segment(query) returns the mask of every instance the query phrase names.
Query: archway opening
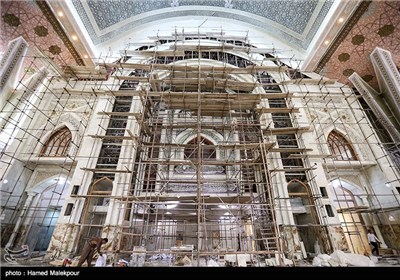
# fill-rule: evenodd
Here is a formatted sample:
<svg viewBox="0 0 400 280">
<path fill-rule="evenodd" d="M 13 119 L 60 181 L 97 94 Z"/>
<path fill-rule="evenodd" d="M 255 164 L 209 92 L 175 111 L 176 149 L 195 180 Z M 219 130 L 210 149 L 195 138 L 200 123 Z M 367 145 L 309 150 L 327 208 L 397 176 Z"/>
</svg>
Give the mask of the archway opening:
<svg viewBox="0 0 400 280">
<path fill-rule="evenodd" d="M 296 225 L 300 240 L 304 246 L 304 249 L 309 257 L 313 256 L 320 253 L 329 253 L 332 247 L 329 239 L 326 227 L 320 224 L 313 199 L 308 186 L 297 180 L 293 180 L 288 183 L 288 191 L 294 220 Z"/>
<path fill-rule="evenodd" d="M 364 205 L 359 193 L 356 193 L 358 188 L 340 179 L 336 179 L 330 182 L 329 186 L 332 197 L 333 204 L 336 209 L 349 249 L 352 253 L 364 255 L 370 255 L 370 248 L 368 244 L 366 228 L 361 213 L 369 207 Z"/>
<path fill-rule="evenodd" d="M 52 236 L 58 220 L 62 208 L 64 204 L 69 182 L 62 178 L 53 178 L 44 182 L 35 188 L 34 190 L 38 192 L 35 198 L 35 201 L 31 208 L 31 212 L 26 215 L 33 218 L 30 220 L 29 231 L 26 238 L 26 243 L 32 253 L 31 256 L 40 255 L 45 254 L 49 245 Z"/>
<path fill-rule="evenodd" d="M 110 202 L 110 197 L 112 192 L 113 186 L 113 180 L 107 177 L 102 177 L 102 178 L 95 180 L 92 185 L 89 193 L 90 197 L 87 198 L 85 202 L 85 210 L 83 211 L 82 220 L 86 225 L 82 229 L 80 241 L 78 248 L 79 250 L 83 249 L 84 242 L 92 237 L 102 236 L 102 232 L 106 218 Z"/>
</svg>

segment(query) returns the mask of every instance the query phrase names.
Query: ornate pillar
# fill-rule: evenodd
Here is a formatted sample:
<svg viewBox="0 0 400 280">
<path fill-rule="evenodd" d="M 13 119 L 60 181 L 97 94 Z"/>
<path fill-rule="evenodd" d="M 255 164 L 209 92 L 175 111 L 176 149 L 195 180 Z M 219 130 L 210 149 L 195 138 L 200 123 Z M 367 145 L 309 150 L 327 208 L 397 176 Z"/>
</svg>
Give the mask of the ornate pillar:
<svg viewBox="0 0 400 280">
<path fill-rule="evenodd" d="M 7 50 L 4 55 L 0 63 L 0 109 L 2 109 L 11 94 L 19 75 L 23 60 L 28 48 L 28 43 L 21 37 L 20 37 L 9 42 Z"/>
</svg>

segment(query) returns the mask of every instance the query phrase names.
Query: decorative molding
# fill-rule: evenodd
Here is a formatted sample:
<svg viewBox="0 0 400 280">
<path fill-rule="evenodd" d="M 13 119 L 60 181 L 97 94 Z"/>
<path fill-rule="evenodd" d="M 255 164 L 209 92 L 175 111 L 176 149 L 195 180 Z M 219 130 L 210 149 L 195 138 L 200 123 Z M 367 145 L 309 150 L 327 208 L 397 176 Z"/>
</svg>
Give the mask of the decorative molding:
<svg viewBox="0 0 400 280">
<path fill-rule="evenodd" d="M 332 56 L 339 46 L 344 40 L 358 21 L 364 14 L 367 10 L 369 6 L 372 1 L 362 1 L 359 6 L 353 14 L 350 19 L 338 34 L 338 35 L 322 57 L 318 63 L 316 68 L 312 72 L 320 73 L 322 69 L 328 62 Z"/>
<path fill-rule="evenodd" d="M 399 74 L 396 68 L 389 52 L 385 50 L 379 48 L 375 48 L 370 57 L 375 70 L 376 75 L 381 77 L 385 85 L 380 85 L 380 91 L 386 100 L 386 102 L 393 112 L 395 113 L 396 117 L 400 119 L 400 102 L 399 86 L 400 82 Z M 387 87 L 389 90 L 389 92 L 384 88 L 382 87 Z M 400 123 L 399 119 L 398 122 Z"/>
<path fill-rule="evenodd" d="M 203 187 L 203 192 L 206 193 L 230 193 L 237 192 L 237 190 L 238 186 L 234 184 L 213 184 L 209 183 L 211 184 L 204 184 Z M 197 192 L 198 188 L 198 184 L 168 184 L 166 188 L 167 192 L 179 192 L 190 193 Z"/>
<path fill-rule="evenodd" d="M 1 61 L 0 66 L 1 70 L 4 67 L 8 57 L 9 57 L 14 47 L 17 42 L 17 40 L 13 40 L 15 41 L 10 42 L 7 49 L 6 53 L 4 53 L 4 54 Z"/>
<path fill-rule="evenodd" d="M 235 8 L 227 8 L 222 0 L 180 1 L 178 6 L 171 7 L 171 0 L 161 0 L 151 5 L 145 5 L 140 1 L 127 1 L 118 6 L 112 5 L 106 1 L 89 1 L 71 0 L 94 45 L 114 40 L 119 36 L 137 27 L 162 19 L 181 17 L 194 17 L 221 18 L 225 20 L 240 21 L 257 27 L 287 43 L 294 45 L 301 49 L 306 50 L 329 11 L 334 1 L 330 0 L 320 1 L 302 1 L 298 2 L 288 1 L 272 1 L 267 4 L 269 8 L 265 9 L 265 0 L 244 0 L 231 3 Z"/>
<path fill-rule="evenodd" d="M 53 177 L 61 175 L 60 174 L 60 169 L 56 169 L 58 170 L 49 170 L 45 172 L 46 171 L 37 171 L 36 175 L 31 188 L 35 188 L 38 184 L 44 181 Z"/>
<path fill-rule="evenodd" d="M 225 168 L 222 166 L 207 165 L 203 165 L 202 167 L 201 165 L 201 170 L 202 174 L 224 174 L 225 172 Z M 196 167 L 195 167 L 191 165 L 179 165 L 174 168 L 174 172 L 180 174 L 191 174 L 196 173 Z"/>
<path fill-rule="evenodd" d="M 386 50 L 376 47 L 370 56 L 370 58 L 379 81 L 380 92 L 376 91 L 356 73 L 354 73 L 348 78 L 359 92 L 380 122 L 391 136 L 394 141 L 399 142 L 400 140 L 400 115 L 399 111 L 400 105 L 400 96 L 398 88 L 400 83 L 399 74 L 397 69 L 391 57 L 391 53 Z"/>
<path fill-rule="evenodd" d="M 47 68 L 42 68 L 39 72 L 35 73 L 31 80 L 29 82 L 23 95 L 23 98 L 27 100 L 28 100 L 35 91 L 39 88 L 40 84 L 42 84 L 46 77 L 48 76 L 49 72 Z"/>
<path fill-rule="evenodd" d="M 63 42 L 65 46 L 69 51 L 79 66 L 80 65 L 85 66 L 85 64 L 83 60 L 78 52 L 72 43 L 69 39 L 67 35 L 50 8 L 46 1 L 40 0 L 35 0 L 36 3 L 47 19 L 52 26 L 54 30 L 59 36 L 60 38 Z"/>
<path fill-rule="evenodd" d="M 73 113 L 67 113 L 62 115 L 59 120 L 59 123 L 66 123 L 70 124 L 73 128 L 74 131 L 79 131 L 80 125 L 79 120 L 77 115 Z"/>
<path fill-rule="evenodd" d="M 16 68 L 18 63 L 22 60 L 27 50 L 28 46 L 27 42 L 21 37 L 17 38 L 9 43 L 7 51 L 4 55 L 1 61 L 0 68 L 0 90 L 4 88 L 7 83 L 9 79 L 11 74 L 13 73 Z"/>
<path fill-rule="evenodd" d="M 357 73 L 353 73 L 349 78 L 349 79 L 361 95 L 367 104 L 372 110 L 375 115 L 379 120 L 380 122 L 386 129 L 392 137 L 395 142 L 400 142 L 400 133 L 393 125 L 387 114 L 380 105 L 376 102 L 376 98 L 372 95 L 373 89 L 364 81 L 362 79 Z"/>
</svg>

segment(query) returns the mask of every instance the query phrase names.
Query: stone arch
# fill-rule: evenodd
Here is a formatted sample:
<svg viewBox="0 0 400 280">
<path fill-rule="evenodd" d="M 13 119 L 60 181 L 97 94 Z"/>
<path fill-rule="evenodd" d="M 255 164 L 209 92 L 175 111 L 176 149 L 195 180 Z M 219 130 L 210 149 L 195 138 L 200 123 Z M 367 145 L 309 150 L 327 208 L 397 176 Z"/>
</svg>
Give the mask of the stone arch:
<svg viewBox="0 0 400 280">
<path fill-rule="evenodd" d="M 34 153 L 35 155 L 39 155 L 44 146 L 53 134 L 61 129 L 65 127 L 71 132 L 71 144 L 77 136 L 77 131 L 75 126 L 71 123 L 67 122 L 61 122 L 56 126 L 55 126 L 53 130 L 49 131 L 48 131 L 43 135 L 40 136 L 40 142 L 35 148 Z M 76 146 L 70 144 L 69 148 L 68 149 L 68 154 L 74 154 L 76 151 Z M 31 141 L 36 141 L 35 139 Z"/>
<path fill-rule="evenodd" d="M 181 144 L 186 144 L 194 138 L 197 137 L 197 132 L 193 129 L 186 129 L 186 130 L 180 133 L 176 136 L 176 143 Z M 213 130 L 202 130 L 201 137 L 202 137 L 209 140 L 213 145 L 217 145 L 219 143 L 223 141 L 223 136 L 219 133 Z M 225 155 L 225 151 L 223 150 L 216 149 L 216 158 L 217 160 L 224 157 Z M 183 158 L 183 149 L 180 150 L 178 154 L 179 158 Z"/>
<path fill-rule="evenodd" d="M 340 132 L 336 129 L 334 129 L 328 134 L 327 141 L 328 148 L 334 159 L 339 160 L 358 160 L 358 157 L 353 144 L 346 136 L 346 135 Z"/>
<path fill-rule="evenodd" d="M 362 143 L 361 138 L 362 140 L 362 137 L 359 132 L 352 128 L 350 125 L 342 123 L 338 123 L 340 124 L 332 124 L 325 126 L 323 130 L 324 132 L 325 137 L 326 141 L 328 139 L 328 135 L 334 130 L 335 130 L 348 140 L 352 147 L 359 160 L 367 159 L 368 157 L 366 154 L 365 150 L 361 148 L 361 145 L 357 145 L 353 143 Z M 330 153 L 329 146 L 328 148 L 327 142 L 326 144 L 322 145 L 325 153 Z"/>
</svg>

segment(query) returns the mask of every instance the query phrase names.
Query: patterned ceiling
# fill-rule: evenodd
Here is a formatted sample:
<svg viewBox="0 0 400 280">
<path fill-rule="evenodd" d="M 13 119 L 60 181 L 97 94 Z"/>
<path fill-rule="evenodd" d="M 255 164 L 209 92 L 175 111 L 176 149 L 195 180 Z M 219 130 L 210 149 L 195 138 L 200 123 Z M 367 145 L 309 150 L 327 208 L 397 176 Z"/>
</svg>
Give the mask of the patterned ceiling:
<svg viewBox="0 0 400 280">
<path fill-rule="evenodd" d="M 377 90 L 378 88 L 377 81 L 369 55 L 376 46 L 390 51 L 398 68 L 400 64 L 400 1 L 371 1 L 363 15 L 336 46 L 331 48 L 329 58 L 319 66 L 318 72 L 332 79 L 337 79 L 342 83 L 351 85 L 347 78 L 351 73 L 356 72 Z M 30 46 L 36 46 L 56 62 L 61 65 L 80 64 L 80 58 L 67 38 L 68 34 L 63 34 L 45 10 L 39 6 L 37 1 L 0 1 L 1 21 L 0 44 L 0 52 L 4 52 L 7 46 L 7 42 L 22 35 Z M 29 56 L 24 68 L 28 76 L 34 73 L 34 68 L 38 69 L 39 65 L 32 65 L 33 59 Z M 184 1 L 168 0 L 170 4 L 193 3 L 196 1 Z M 230 1 L 231 5 L 249 3 L 253 1 Z M 226 3 L 226 1 L 216 1 L 211 1 L 214 5 Z M 103 27 L 112 25 L 113 21 L 109 19 L 108 23 L 104 23 Z M 262 1 L 254 1 L 253 9 L 259 5 Z M 151 1 L 143 1 L 150 5 L 143 6 L 150 8 Z M 312 8 L 312 2 L 308 2 L 307 7 Z M 274 16 L 279 20 L 278 14 Z"/>
<path fill-rule="evenodd" d="M 330 78 L 337 79 L 342 83 L 351 85 L 347 78 L 354 72 L 357 72 L 360 76 L 374 88 L 378 90 L 378 82 L 371 62 L 369 56 L 376 46 L 390 51 L 395 62 L 398 67 L 400 66 L 400 1 L 372 1 L 369 5 L 367 10 L 334 52 L 329 60 L 325 65 L 320 73 Z"/>
<path fill-rule="evenodd" d="M 71 65 L 81 64 L 81 60 L 70 42 L 68 43 L 67 35 L 61 36 L 62 32 L 54 22 L 50 22 L 48 17 L 39 7 L 35 1 L 6 1 L 0 0 L 1 21 L 0 44 L 0 52 L 5 52 L 9 41 L 21 36 L 26 40 L 30 47 L 36 47 L 55 62 L 60 65 L 72 64 Z M 27 58 L 25 59 L 23 69 L 25 70 L 21 75 L 26 79 L 37 72 L 39 68 L 45 66 L 38 60 L 34 57 L 38 55 L 31 50 L 27 54 Z"/>
<path fill-rule="evenodd" d="M 95 45 L 115 38 L 131 29 L 136 28 L 141 25 L 163 19 L 184 16 L 197 16 L 232 19 L 248 23 L 265 31 L 288 43 L 303 49 L 307 48 L 332 5 L 334 0 L 294 0 L 290 1 L 284 0 L 160 0 L 123 0 L 115 1 L 103 0 L 99 1 L 89 0 L 71 0 Z"/>
</svg>

